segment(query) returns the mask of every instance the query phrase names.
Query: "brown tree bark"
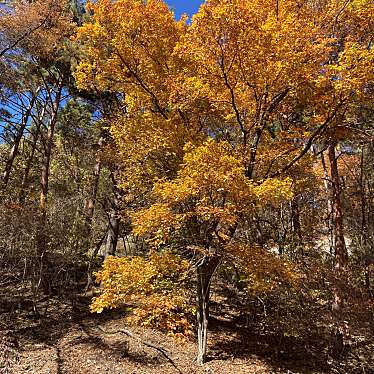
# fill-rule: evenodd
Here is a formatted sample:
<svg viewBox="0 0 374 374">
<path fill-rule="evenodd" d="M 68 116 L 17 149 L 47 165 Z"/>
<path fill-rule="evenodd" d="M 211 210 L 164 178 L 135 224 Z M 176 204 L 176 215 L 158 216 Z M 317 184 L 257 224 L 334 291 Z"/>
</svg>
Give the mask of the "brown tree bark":
<svg viewBox="0 0 374 374">
<path fill-rule="evenodd" d="M 343 214 L 342 210 L 341 197 L 341 189 L 340 182 L 339 173 L 337 165 L 337 161 L 335 152 L 336 142 L 332 141 L 328 147 L 328 155 L 330 167 L 331 190 L 331 194 L 333 221 L 335 241 L 335 269 L 342 269 L 347 266 L 348 260 L 348 255 L 344 235 Z"/>
<path fill-rule="evenodd" d="M 331 256 L 334 252 L 334 244 L 335 242 L 333 226 L 333 212 L 332 203 L 330 182 L 329 172 L 325 161 L 325 157 L 323 151 L 321 154 L 321 161 L 324 173 L 324 183 L 325 189 L 329 196 L 327 200 L 327 228 L 329 236 L 330 252 Z"/>
<path fill-rule="evenodd" d="M 360 166 L 360 178 L 359 182 L 360 184 L 361 206 L 361 245 L 366 248 L 367 242 L 367 230 L 368 228 L 366 216 L 366 194 L 364 170 L 365 159 L 364 154 L 364 146 L 361 151 Z"/>
</svg>

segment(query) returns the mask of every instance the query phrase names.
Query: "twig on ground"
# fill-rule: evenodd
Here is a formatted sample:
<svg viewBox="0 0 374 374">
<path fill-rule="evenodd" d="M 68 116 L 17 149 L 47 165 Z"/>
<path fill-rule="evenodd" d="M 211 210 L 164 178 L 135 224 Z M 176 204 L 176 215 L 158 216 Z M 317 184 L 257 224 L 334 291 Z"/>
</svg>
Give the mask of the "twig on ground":
<svg viewBox="0 0 374 374">
<path fill-rule="evenodd" d="M 129 330 L 125 329 L 120 329 L 112 332 L 106 331 L 103 327 L 99 325 L 98 328 L 100 330 L 106 334 L 112 335 L 120 333 L 124 334 L 130 337 L 144 345 L 150 348 L 152 348 L 156 350 L 162 354 L 172 365 L 178 372 L 178 373 L 182 374 L 182 372 L 177 366 L 167 353 L 167 352 L 164 348 L 154 344 L 151 342 L 144 340 L 143 340 L 138 336 L 133 333 Z"/>
</svg>

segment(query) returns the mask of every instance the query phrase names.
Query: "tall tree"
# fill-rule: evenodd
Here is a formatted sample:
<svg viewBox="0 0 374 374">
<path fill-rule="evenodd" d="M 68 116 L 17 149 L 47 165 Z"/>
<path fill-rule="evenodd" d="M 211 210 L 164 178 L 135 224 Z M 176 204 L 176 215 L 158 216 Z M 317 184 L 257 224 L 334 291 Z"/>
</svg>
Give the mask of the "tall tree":
<svg viewBox="0 0 374 374">
<path fill-rule="evenodd" d="M 344 45 L 344 52 L 335 64 L 328 62 L 341 46 L 340 32 L 331 33 L 340 18 L 352 20 L 349 33 L 364 35 L 370 23 L 365 11 L 372 6 L 366 1 L 348 7 L 341 2 L 295 2 L 211 0 L 203 4 L 189 26 L 182 20 L 176 22 L 166 5 L 159 1 L 137 1 L 121 0 L 114 2 L 102 0 L 92 6 L 93 20 L 79 28 L 77 37 L 84 54 L 75 74 L 79 88 L 115 92 L 122 104 L 111 123 L 111 132 L 116 142 L 123 172 L 121 187 L 130 196 L 136 211 L 133 221 L 135 234 L 152 236 L 154 246 L 161 247 L 175 241 L 197 259 L 198 363 L 206 360 L 210 284 L 214 273 L 223 258 L 247 261 L 254 253 L 253 242 L 243 234 L 256 211 L 266 205 L 275 205 L 294 196 L 291 175 L 298 182 L 295 170 L 314 144 L 345 115 L 349 106 L 363 94 L 371 76 L 364 74 L 365 66 L 373 57 L 371 49 L 358 48 L 354 42 Z M 361 27 L 354 18 L 365 19 Z"/>
</svg>

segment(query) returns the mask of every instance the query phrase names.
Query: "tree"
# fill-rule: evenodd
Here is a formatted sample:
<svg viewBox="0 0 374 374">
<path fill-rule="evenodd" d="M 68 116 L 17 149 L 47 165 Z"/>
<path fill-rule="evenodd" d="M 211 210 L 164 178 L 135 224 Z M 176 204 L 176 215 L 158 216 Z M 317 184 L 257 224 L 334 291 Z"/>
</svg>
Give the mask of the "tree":
<svg viewBox="0 0 374 374">
<path fill-rule="evenodd" d="M 355 43 L 349 45 L 336 65 L 328 62 L 335 50 L 332 46 L 341 46 L 340 33 L 331 33 L 342 14 L 349 20 L 365 19 L 358 35 L 365 35 L 370 23 L 365 11 L 370 2 L 356 3 L 349 6 L 327 2 L 293 2 L 212 0 L 203 4 L 189 26 L 183 20 L 175 21 L 167 6 L 160 1 L 101 1 L 92 6 L 93 18 L 79 29 L 77 39 L 84 54 L 75 74 L 80 89 L 93 89 L 115 93 L 123 106 L 112 115 L 111 128 L 121 162 L 122 187 L 129 210 L 135 210 L 133 217 L 134 232 L 151 239 L 152 245 L 158 248 L 173 242 L 189 257 L 197 259 L 195 265 L 197 272 L 198 360 L 200 364 L 206 359 L 207 326 L 209 314 L 209 290 L 212 277 L 223 258 L 251 258 L 254 239 L 244 235 L 256 211 L 292 198 L 298 176 L 295 172 L 314 144 L 344 116 L 349 106 L 364 92 L 370 78 L 364 72 L 365 63 L 372 60 L 372 49 L 357 48 Z M 349 35 L 357 30 L 352 24 Z M 236 255 L 238 248 L 247 248 Z"/>
</svg>

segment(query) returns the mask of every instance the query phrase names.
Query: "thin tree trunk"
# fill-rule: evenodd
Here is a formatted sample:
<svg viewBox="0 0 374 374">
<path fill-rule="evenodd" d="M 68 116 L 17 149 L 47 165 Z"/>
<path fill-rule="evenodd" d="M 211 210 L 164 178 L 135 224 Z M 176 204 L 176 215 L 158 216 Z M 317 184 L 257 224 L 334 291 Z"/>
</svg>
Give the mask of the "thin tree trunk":
<svg viewBox="0 0 374 374">
<path fill-rule="evenodd" d="M 93 176 L 91 188 L 91 193 L 86 205 L 86 219 L 87 233 L 87 237 L 90 237 L 91 234 L 92 224 L 97 196 L 100 178 L 102 163 L 100 154 L 98 153 L 96 157 L 96 160 L 93 171 Z M 103 137 L 100 137 L 98 142 L 99 152 L 103 142 Z"/>
<path fill-rule="evenodd" d="M 337 165 L 337 161 L 335 153 L 335 149 L 336 143 L 332 142 L 328 148 L 328 154 L 330 167 L 332 202 L 333 224 L 334 228 L 335 244 L 335 269 L 342 269 L 347 265 L 348 259 L 348 255 L 344 235 L 343 215 L 341 201 L 341 189 L 338 169 Z"/>
<path fill-rule="evenodd" d="M 348 255 L 344 236 L 343 215 L 341 203 L 341 189 L 336 156 L 335 152 L 336 142 L 331 142 L 328 147 L 328 155 L 330 167 L 331 190 L 332 212 L 335 243 L 335 259 L 336 283 L 333 287 L 333 292 L 334 298 L 332 306 L 334 325 L 331 337 L 331 353 L 334 358 L 339 359 L 344 350 L 344 323 L 341 322 L 342 310 L 344 303 L 344 299 L 342 294 L 340 285 L 344 278 L 344 269 L 346 268 L 348 261 Z"/>
<path fill-rule="evenodd" d="M 365 184 L 366 180 L 365 175 L 365 150 L 363 146 L 361 151 L 360 170 L 360 183 L 361 205 L 361 245 L 364 250 L 365 255 L 363 263 L 364 269 L 364 281 L 365 287 L 369 295 L 371 295 L 371 280 L 370 282 L 371 274 L 371 268 L 374 262 L 374 259 L 369 255 L 371 254 L 366 254 L 369 248 L 368 237 L 368 226 L 367 211 L 369 211 L 368 206 L 370 207 L 370 204 L 368 204 L 369 199 L 366 194 L 366 188 Z"/>
<path fill-rule="evenodd" d="M 35 153 L 40 132 L 40 128 L 44 117 L 45 111 L 45 106 L 44 106 L 39 116 L 36 126 L 35 134 L 33 134 L 33 140 L 32 142 L 30 155 L 27 161 L 26 166 L 24 170 L 23 178 L 21 184 L 21 189 L 19 199 L 19 200 L 22 205 L 25 201 L 26 189 L 28 184 L 29 176 Z"/>
<path fill-rule="evenodd" d="M 366 250 L 367 242 L 367 232 L 368 226 L 367 228 L 366 211 L 366 194 L 364 172 L 364 149 L 363 147 L 361 151 L 360 170 L 360 183 L 361 205 L 361 244 Z"/>
<path fill-rule="evenodd" d="M 101 136 L 98 142 L 98 151 L 93 171 L 93 176 L 91 188 L 91 194 L 87 202 L 86 207 L 86 220 L 85 225 L 86 235 L 86 247 L 89 251 L 92 245 L 92 225 L 99 186 L 102 165 L 101 156 L 99 153 L 101 147 L 103 143 L 103 137 Z M 86 292 L 93 283 L 92 276 L 92 265 L 103 242 L 105 238 L 104 236 L 99 245 L 93 252 L 88 263 L 87 275 L 87 279 Z"/>
<path fill-rule="evenodd" d="M 214 256 L 216 257 L 205 257 L 200 263 L 197 268 L 197 312 L 198 344 L 197 363 L 201 365 L 206 362 L 207 354 L 207 342 L 208 330 L 209 310 L 210 288 L 211 279 L 220 261 L 220 257 Z"/>
<path fill-rule="evenodd" d="M 297 196 L 291 200 L 291 217 L 292 229 L 295 237 L 296 235 L 298 239 L 298 246 L 300 249 L 300 253 L 302 257 L 304 255 L 303 246 L 303 239 L 301 225 L 300 220 L 299 199 Z"/>
<path fill-rule="evenodd" d="M 324 173 L 324 183 L 325 189 L 329 197 L 328 196 L 327 203 L 327 228 L 329 236 L 330 252 L 331 256 L 334 252 L 335 244 L 335 239 L 333 229 L 333 216 L 332 199 L 330 191 L 331 191 L 330 181 L 329 174 L 325 160 L 324 154 L 322 151 L 321 156 L 321 161 Z"/>
<path fill-rule="evenodd" d="M 18 153 L 19 146 L 32 111 L 36 101 L 36 98 L 39 92 L 40 88 L 39 87 L 34 95 L 33 93 L 29 104 L 22 118 L 20 126 L 18 130 L 14 139 L 13 145 L 9 153 L 8 157 L 3 174 L 2 183 L 3 181 L 3 188 L 6 189 L 9 181 L 10 175 L 14 161 Z"/>
<path fill-rule="evenodd" d="M 55 99 L 53 105 L 52 110 L 47 136 L 45 147 L 45 150 L 42 162 L 41 181 L 40 207 L 43 213 L 46 211 L 46 207 L 48 194 L 49 182 L 49 178 L 50 164 L 51 158 L 55 132 L 57 120 L 57 116 L 61 98 L 62 87 L 59 87 L 57 91 Z"/>
<path fill-rule="evenodd" d="M 38 252 L 37 255 L 40 262 L 40 276 L 39 283 L 44 292 L 49 293 L 49 276 L 46 272 L 48 266 L 47 249 L 48 251 L 47 215 L 47 203 L 49 184 L 49 178 L 50 164 L 53 146 L 55 130 L 56 128 L 58 111 L 59 109 L 62 91 L 62 86 L 59 86 L 52 104 L 51 113 L 47 135 L 44 146 L 44 153 L 42 161 L 41 177 L 40 182 L 41 189 L 40 198 L 40 202 L 39 209 L 40 207 L 39 227 L 37 241 L 37 248 Z"/>
<path fill-rule="evenodd" d="M 113 256 L 116 254 L 119 237 L 120 227 L 120 218 L 119 214 L 120 208 L 120 201 L 122 194 L 121 190 L 118 187 L 118 183 L 115 177 L 114 171 L 111 171 L 110 174 L 112 182 L 113 193 L 113 197 L 111 203 L 111 208 L 108 213 L 108 226 L 106 238 L 106 243 L 104 249 L 100 250 L 99 255 L 104 259 L 111 255 Z"/>
<path fill-rule="evenodd" d="M 122 195 L 121 191 L 118 186 L 118 183 L 115 176 L 115 172 L 111 171 L 111 177 L 113 185 L 113 196 L 112 209 L 110 213 L 109 222 L 109 228 L 107 240 L 107 255 L 115 255 L 117 250 L 118 238 L 119 240 L 120 220 L 119 214 L 120 206 L 120 200 Z"/>
</svg>

